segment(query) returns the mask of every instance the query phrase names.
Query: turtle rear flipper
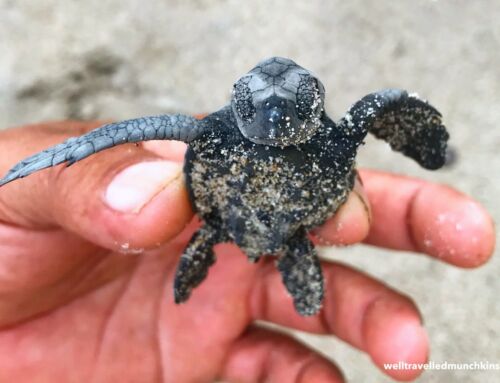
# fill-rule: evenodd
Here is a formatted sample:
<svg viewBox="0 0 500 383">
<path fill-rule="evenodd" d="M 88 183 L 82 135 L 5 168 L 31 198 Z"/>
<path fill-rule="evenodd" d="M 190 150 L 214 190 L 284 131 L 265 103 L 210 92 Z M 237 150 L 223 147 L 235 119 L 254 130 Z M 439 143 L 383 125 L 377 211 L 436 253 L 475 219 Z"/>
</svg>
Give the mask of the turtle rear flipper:
<svg viewBox="0 0 500 383">
<path fill-rule="evenodd" d="M 354 104 L 339 123 L 339 127 L 347 136 L 352 136 L 361 143 L 368 132 L 388 142 L 393 150 L 398 151 L 415 160 L 423 167 L 429 169 L 438 169 L 444 165 L 446 158 L 446 149 L 449 136 L 441 120 L 441 114 L 427 102 L 412 94 L 409 95 L 406 91 L 397 89 L 386 89 L 381 91 L 369 94 Z"/>
<path fill-rule="evenodd" d="M 217 232 L 211 226 L 204 225 L 195 232 L 191 238 L 185 250 L 180 259 L 176 272 L 174 282 L 174 297 L 175 303 L 180 303 L 184 302 L 189 298 L 192 289 L 200 284 L 207 276 L 209 267 L 213 265 L 216 259 L 214 254 L 213 247 L 218 241 Z"/>
<path fill-rule="evenodd" d="M 307 316 L 316 314 L 321 309 L 324 292 L 324 285 L 320 262 L 313 245 L 307 237 L 305 231 L 300 230 L 289 241 L 284 252 L 277 261 L 277 266 L 282 276 L 283 281 L 288 291 L 293 297 L 295 307 L 299 314 Z"/>
</svg>

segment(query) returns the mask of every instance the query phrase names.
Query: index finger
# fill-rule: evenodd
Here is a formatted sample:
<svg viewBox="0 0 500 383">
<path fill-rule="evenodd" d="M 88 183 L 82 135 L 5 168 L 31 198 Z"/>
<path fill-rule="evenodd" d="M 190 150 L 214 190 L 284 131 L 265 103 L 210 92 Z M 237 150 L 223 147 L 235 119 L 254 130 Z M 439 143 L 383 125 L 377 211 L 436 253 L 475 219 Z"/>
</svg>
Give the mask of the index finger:
<svg viewBox="0 0 500 383">
<path fill-rule="evenodd" d="M 486 262 L 493 253 L 495 245 L 495 232 L 492 218 L 478 202 L 448 186 L 402 176 L 370 170 L 361 170 L 360 174 L 372 209 L 372 225 L 365 243 L 392 249 L 421 252 L 461 267 L 476 267 Z"/>
</svg>

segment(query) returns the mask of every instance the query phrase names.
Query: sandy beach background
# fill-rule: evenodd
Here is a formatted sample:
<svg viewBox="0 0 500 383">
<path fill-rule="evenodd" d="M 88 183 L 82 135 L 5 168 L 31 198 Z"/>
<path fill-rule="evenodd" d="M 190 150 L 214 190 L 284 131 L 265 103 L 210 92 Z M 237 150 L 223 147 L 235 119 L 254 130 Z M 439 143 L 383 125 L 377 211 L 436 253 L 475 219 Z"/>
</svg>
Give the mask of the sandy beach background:
<svg viewBox="0 0 500 383">
<path fill-rule="evenodd" d="M 414 163 L 391 151 L 386 144 L 370 139 L 359 156 L 359 164 L 449 184 L 477 198 L 498 221 L 500 217 L 500 84 L 500 2 L 496 1 L 361 1 L 255 1 L 251 2 L 206 0 L 187 1 L 91 0 L 83 2 L 48 0 L 42 2 L 0 0 L 0 127 L 5 128 L 27 123 L 70 118 L 87 119 L 123 119 L 142 115 L 173 112 L 196 113 L 213 111 L 227 102 L 233 81 L 263 58 L 277 55 L 289 57 L 317 74 L 325 85 L 327 93 L 326 106 L 331 115 L 340 118 L 350 104 L 369 92 L 386 87 L 407 88 L 430 100 L 443 113 L 457 156 L 452 165 L 438 172 L 427 172 Z M 487 265 L 472 271 L 462 270 L 426 257 L 362 246 L 339 249 L 324 249 L 323 254 L 364 270 L 414 298 L 421 310 L 430 336 L 432 362 L 464 362 L 487 361 L 500 364 L 500 260 L 497 253 Z M 371 363 L 368 357 L 336 339 L 296 334 L 338 362 L 350 382 L 390 382 Z M 500 378 L 500 371 L 427 371 L 418 382 L 493 382 Z"/>
</svg>

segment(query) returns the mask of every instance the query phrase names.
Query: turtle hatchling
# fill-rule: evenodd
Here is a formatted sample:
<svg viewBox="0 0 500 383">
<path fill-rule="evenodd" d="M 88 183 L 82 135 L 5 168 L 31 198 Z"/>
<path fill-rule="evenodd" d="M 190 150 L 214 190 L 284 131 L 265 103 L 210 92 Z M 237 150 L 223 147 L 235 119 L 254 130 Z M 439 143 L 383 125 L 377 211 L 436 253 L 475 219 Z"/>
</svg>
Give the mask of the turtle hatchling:
<svg viewBox="0 0 500 383">
<path fill-rule="evenodd" d="M 102 150 L 121 144 L 151 140 L 179 140 L 188 144 L 184 166 L 185 179 L 192 206 L 203 222 L 192 237 L 178 263 L 174 284 L 174 298 L 177 303 L 187 301 L 193 288 L 202 283 L 215 259 L 213 248 L 217 243 L 232 242 L 238 245 L 253 263 L 263 256 L 274 256 L 285 286 L 293 299 L 296 310 L 302 315 L 313 315 L 321 309 L 324 293 L 323 276 L 318 256 L 308 236 L 308 231 L 322 224 L 342 206 L 353 187 L 356 175 L 355 157 L 368 132 L 388 142 L 392 148 L 415 160 L 424 168 L 437 169 L 444 165 L 448 136 L 439 112 L 427 102 L 404 90 L 386 89 L 366 95 L 352 106 L 342 119 L 335 123 L 324 110 L 325 88 L 319 79 L 290 59 L 274 57 L 263 61 L 235 82 L 230 103 L 202 119 L 176 114 L 144 117 L 105 125 L 79 137 L 74 137 L 23 160 L 12 168 L 0 181 L 2 185 L 42 169 L 63 163 L 72 164 Z"/>
</svg>

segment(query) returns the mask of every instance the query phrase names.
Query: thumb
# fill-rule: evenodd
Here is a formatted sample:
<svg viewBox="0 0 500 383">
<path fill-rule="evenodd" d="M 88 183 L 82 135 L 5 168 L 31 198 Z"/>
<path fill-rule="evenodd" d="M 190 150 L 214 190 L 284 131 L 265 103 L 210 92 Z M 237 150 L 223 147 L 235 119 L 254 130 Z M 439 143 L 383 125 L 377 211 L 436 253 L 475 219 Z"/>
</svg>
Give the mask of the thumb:
<svg viewBox="0 0 500 383">
<path fill-rule="evenodd" d="M 185 184 L 181 162 L 164 159 L 139 145 L 127 144 L 118 146 L 85 159 L 69 167 L 63 165 L 41 171 L 6 185 L 0 189 L 0 219 L 7 223 L 33 229 L 44 229 L 56 227 L 67 229 L 96 244 L 111 249 L 122 250 L 154 247 L 178 234 L 192 217 L 192 213 Z M 31 126 L 0 132 L 0 171 L 4 172 L 16 162 L 29 155 L 61 142 L 71 136 L 79 135 L 100 125 L 100 123 L 62 122 Z"/>
</svg>

